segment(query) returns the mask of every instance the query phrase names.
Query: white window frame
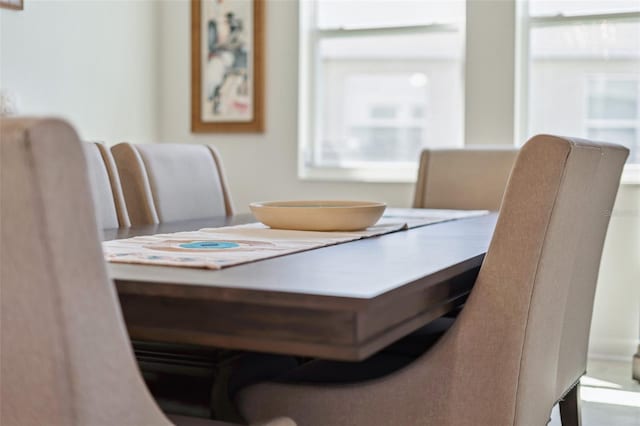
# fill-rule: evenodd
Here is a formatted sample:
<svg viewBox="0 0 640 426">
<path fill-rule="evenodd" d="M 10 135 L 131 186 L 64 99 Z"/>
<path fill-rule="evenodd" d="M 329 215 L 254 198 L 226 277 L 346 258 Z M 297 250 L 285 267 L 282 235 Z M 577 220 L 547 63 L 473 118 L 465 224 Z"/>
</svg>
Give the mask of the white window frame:
<svg viewBox="0 0 640 426">
<path fill-rule="evenodd" d="M 529 133 L 528 110 L 528 89 L 529 83 L 528 74 L 530 55 L 529 35 L 532 27 L 555 26 L 565 26 L 571 24 L 585 24 L 604 21 L 616 22 L 640 21 L 640 12 L 619 12 L 577 15 L 567 15 L 539 16 L 533 17 L 529 16 L 529 0 L 519 0 L 519 15 L 518 35 L 519 43 L 518 65 L 519 69 L 518 95 L 516 99 L 517 109 L 517 140 L 524 142 Z M 640 184 L 640 164 L 626 164 L 621 179 L 622 184 Z"/>
</svg>

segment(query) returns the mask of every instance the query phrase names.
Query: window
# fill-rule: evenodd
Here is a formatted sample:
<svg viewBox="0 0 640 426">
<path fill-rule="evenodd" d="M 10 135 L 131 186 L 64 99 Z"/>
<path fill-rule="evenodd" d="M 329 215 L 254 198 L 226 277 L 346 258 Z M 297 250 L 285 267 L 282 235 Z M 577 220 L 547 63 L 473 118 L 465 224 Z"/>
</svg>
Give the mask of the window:
<svg viewBox="0 0 640 426">
<path fill-rule="evenodd" d="M 351 70 L 344 78 L 345 86 L 338 94 L 328 89 L 327 98 L 329 105 L 340 105 L 340 108 L 327 108 L 334 113 L 326 119 L 326 143 L 322 144 L 321 162 L 330 166 L 355 165 L 366 162 L 411 162 L 415 160 L 428 135 L 425 113 L 429 99 L 426 75 L 419 73 L 410 74 L 401 72 L 378 74 L 367 73 L 363 69 L 361 74 Z"/>
<path fill-rule="evenodd" d="M 640 138 L 638 81 L 640 77 L 640 0 L 506 0 L 502 1 L 448 0 L 305 0 L 300 3 L 300 22 L 299 175 L 304 178 L 386 181 L 409 181 L 414 180 L 419 150 L 424 147 L 460 147 L 467 143 L 493 144 L 520 143 L 536 133 L 552 133 L 590 138 L 625 144 L 631 149 L 627 170 L 635 170 L 640 181 Z M 464 75 L 468 75 L 465 101 Z"/>
<path fill-rule="evenodd" d="M 300 103 L 301 175 L 334 178 L 352 177 L 362 180 L 405 180 L 414 178 L 420 151 L 425 146 L 462 146 L 464 112 L 462 79 L 465 5 L 463 1 L 451 0 L 317 0 L 300 2 L 301 14 L 301 92 Z"/>
<path fill-rule="evenodd" d="M 640 2 L 633 0 L 611 0 L 601 1 L 587 0 L 559 1 L 529 0 L 529 48 L 528 135 L 545 132 L 579 136 L 626 145 L 631 151 L 627 164 L 640 164 Z"/>
</svg>

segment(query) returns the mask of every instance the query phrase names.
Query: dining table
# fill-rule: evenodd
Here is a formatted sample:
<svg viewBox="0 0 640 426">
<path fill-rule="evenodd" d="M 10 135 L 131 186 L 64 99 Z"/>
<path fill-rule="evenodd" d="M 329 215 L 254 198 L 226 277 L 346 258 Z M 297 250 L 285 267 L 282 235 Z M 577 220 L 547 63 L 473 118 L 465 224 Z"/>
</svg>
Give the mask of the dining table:
<svg viewBox="0 0 640 426">
<path fill-rule="evenodd" d="M 347 361 L 363 360 L 397 340 L 462 305 L 470 293 L 493 234 L 498 213 L 490 213 L 485 215 L 443 222 L 216 270 L 186 268 L 182 267 L 116 263 L 107 263 L 108 273 L 115 284 L 125 322 L 132 340 L 262 352 Z M 249 213 L 239 215 L 103 230 L 103 240 L 109 240 L 243 224 L 256 221 Z"/>
</svg>

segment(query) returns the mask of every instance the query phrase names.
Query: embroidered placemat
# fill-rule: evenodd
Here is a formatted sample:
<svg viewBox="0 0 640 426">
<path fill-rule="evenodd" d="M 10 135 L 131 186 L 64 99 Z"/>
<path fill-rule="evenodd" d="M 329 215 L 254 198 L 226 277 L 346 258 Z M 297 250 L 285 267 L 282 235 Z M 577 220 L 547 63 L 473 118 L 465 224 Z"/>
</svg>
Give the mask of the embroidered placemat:
<svg viewBox="0 0 640 426">
<path fill-rule="evenodd" d="M 217 269 L 351 241 L 377 236 L 405 229 L 409 229 L 434 223 L 488 214 L 488 211 L 470 211 L 415 209 L 398 209 L 388 208 L 381 220 L 374 226 L 362 231 L 352 232 L 323 232 L 282 230 L 272 229 L 258 223 L 217 228 L 206 228 L 196 231 L 161 234 L 108 241 L 102 243 L 106 260 L 110 262 Z"/>
</svg>

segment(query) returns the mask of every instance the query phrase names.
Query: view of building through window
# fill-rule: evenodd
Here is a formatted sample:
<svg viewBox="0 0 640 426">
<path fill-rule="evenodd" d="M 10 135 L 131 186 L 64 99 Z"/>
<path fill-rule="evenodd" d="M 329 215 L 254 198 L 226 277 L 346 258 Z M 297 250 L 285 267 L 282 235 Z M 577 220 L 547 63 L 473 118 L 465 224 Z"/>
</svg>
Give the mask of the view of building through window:
<svg viewBox="0 0 640 426">
<path fill-rule="evenodd" d="M 342 102 L 343 114 L 332 114 L 332 110 L 327 111 L 327 122 L 337 126 L 336 133 L 341 133 L 345 138 L 337 138 L 338 143 L 329 137 L 323 146 L 323 160 L 327 163 L 354 162 L 414 161 L 428 135 L 427 126 L 429 122 L 427 117 L 429 96 L 428 78 L 424 73 L 390 72 L 373 74 L 369 73 L 359 74 L 350 71 L 344 79 L 345 86 L 335 103 Z"/>
</svg>

